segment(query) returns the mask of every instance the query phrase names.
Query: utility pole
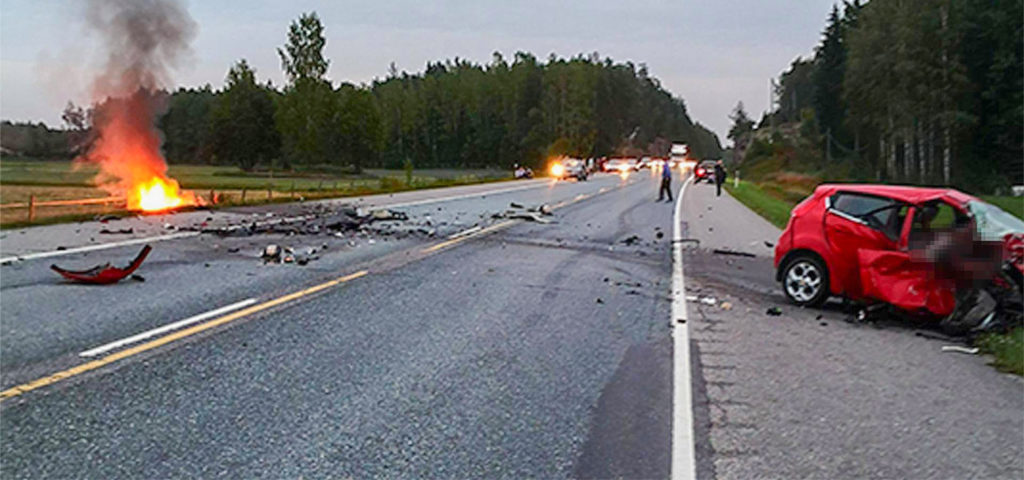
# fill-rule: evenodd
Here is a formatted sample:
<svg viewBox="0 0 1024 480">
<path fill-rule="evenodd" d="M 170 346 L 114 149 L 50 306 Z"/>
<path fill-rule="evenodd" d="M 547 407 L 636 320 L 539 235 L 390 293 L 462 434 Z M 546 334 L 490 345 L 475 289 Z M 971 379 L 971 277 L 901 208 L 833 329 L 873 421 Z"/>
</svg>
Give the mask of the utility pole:
<svg viewBox="0 0 1024 480">
<path fill-rule="evenodd" d="M 775 126 L 774 106 L 776 102 L 776 84 L 773 76 L 770 79 L 768 112 L 770 123 L 770 131 L 773 137 L 774 136 L 776 125 Z"/>
</svg>

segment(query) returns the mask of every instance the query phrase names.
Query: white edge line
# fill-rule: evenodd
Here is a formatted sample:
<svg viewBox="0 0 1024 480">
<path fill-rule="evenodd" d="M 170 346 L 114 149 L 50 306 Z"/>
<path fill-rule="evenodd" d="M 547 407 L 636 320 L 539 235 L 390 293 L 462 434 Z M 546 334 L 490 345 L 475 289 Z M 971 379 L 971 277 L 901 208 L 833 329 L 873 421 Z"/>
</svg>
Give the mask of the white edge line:
<svg viewBox="0 0 1024 480">
<path fill-rule="evenodd" d="M 673 280 L 671 320 L 673 339 L 673 410 L 671 479 L 675 480 L 691 480 L 696 478 L 695 446 L 692 413 L 692 396 L 690 376 L 691 362 L 690 364 L 689 326 L 685 290 L 681 223 L 683 199 L 686 187 L 693 177 L 688 177 L 680 188 L 676 202 L 673 218 Z"/>
<path fill-rule="evenodd" d="M 153 242 L 198 236 L 202 232 L 183 232 L 179 233 L 152 237 L 139 238 L 122 241 L 67 249 L 33 253 L 22 255 L 18 255 L 0 258 L 0 264 L 5 264 L 17 261 L 22 261 L 94 251 L 139 244 Z"/>
<path fill-rule="evenodd" d="M 82 357 L 91 357 L 158 335 L 232 311 L 251 305 L 258 300 L 254 298 L 250 298 L 245 300 L 197 315 L 169 324 L 129 337 L 106 344 L 77 354 Z"/>
</svg>

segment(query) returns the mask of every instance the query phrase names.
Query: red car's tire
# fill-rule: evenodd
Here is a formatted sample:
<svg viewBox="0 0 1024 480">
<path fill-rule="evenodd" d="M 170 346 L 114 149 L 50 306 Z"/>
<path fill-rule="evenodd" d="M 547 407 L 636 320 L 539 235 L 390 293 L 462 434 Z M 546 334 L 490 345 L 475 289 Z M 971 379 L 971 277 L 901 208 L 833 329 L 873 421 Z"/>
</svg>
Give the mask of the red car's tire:
<svg viewBox="0 0 1024 480">
<path fill-rule="evenodd" d="M 824 263 L 820 258 L 812 254 L 802 253 L 796 255 L 787 262 L 781 278 L 783 293 L 793 303 L 800 306 L 819 306 L 830 296 L 829 285 L 829 273 Z"/>
</svg>

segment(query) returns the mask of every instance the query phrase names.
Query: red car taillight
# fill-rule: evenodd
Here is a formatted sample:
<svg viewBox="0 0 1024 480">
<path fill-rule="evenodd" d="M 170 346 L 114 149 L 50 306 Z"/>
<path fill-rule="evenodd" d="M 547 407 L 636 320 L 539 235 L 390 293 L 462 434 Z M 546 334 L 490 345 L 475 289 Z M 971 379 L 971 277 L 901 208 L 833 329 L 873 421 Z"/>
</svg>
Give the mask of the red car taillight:
<svg viewBox="0 0 1024 480">
<path fill-rule="evenodd" d="M 705 169 L 703 168 L 697 168 L 696 173 L 697 176 L 699 177 L 703 177 L 705 173 Z"/>
</svg>

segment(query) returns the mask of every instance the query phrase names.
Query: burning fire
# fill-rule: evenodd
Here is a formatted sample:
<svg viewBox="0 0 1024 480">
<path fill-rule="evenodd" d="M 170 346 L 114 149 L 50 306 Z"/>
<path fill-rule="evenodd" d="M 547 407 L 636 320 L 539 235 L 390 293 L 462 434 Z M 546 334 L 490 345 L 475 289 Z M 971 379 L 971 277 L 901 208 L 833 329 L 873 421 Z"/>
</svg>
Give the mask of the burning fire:
<svg viewBox="0 0 1024 480">
<path fill-rule="evenodd" d="M 138 209 L 145 211 L 160 211 L 181 206 L 187 201 L 180 194 L 177 182 L 172 179 L 165 180 L 155 176 L 151 181 L 139 185 L 136 190 L 137 198 L 129 198 L 129 208 Z"/>
<path fill-rule="evenodd" d="M 161 137 L 156 127 L 157 118 L 166 111 L 170 72 L 189 51 L 189 43 L 195 35 L 195 23 L 177 0 L 152 0 L 145 2 L 118 0 L 92 0 L 88 5 L 86 19 L 104 42 L 108 57 L 105 68 L 93 81 L 94 110 L 92 120 L 94 135 L 87 152 L 76 161 L 99 165 L 99 172 L 94 180 L 96 185 L 113 195 L 125 198 L 128 210 L 161 211 L 200 203 L 200 199 L 192 192 L 181 190 L 177 181 L 167 175 L 167 164 L 161 150 Z"/>
<path fill-rule="evenodd" d="M 113 195 L 125 197 L 128 210 L 161 211 L 201 203 L 193 192 L 181 190 L 177 181 L 167 175 L 167 165 L 160 151 L 160 138 L 153 124 L 156 108 L 159 104 L 157 94 L 139 92 L 129 97 L 108 99 L 97 109 L 98 115 L 96 122 L 98 135 L 89 152 L 81 161 L 92 162 L 100 165 L 100 171 L 95 180 L 96 184 Z"/>
</svg>

